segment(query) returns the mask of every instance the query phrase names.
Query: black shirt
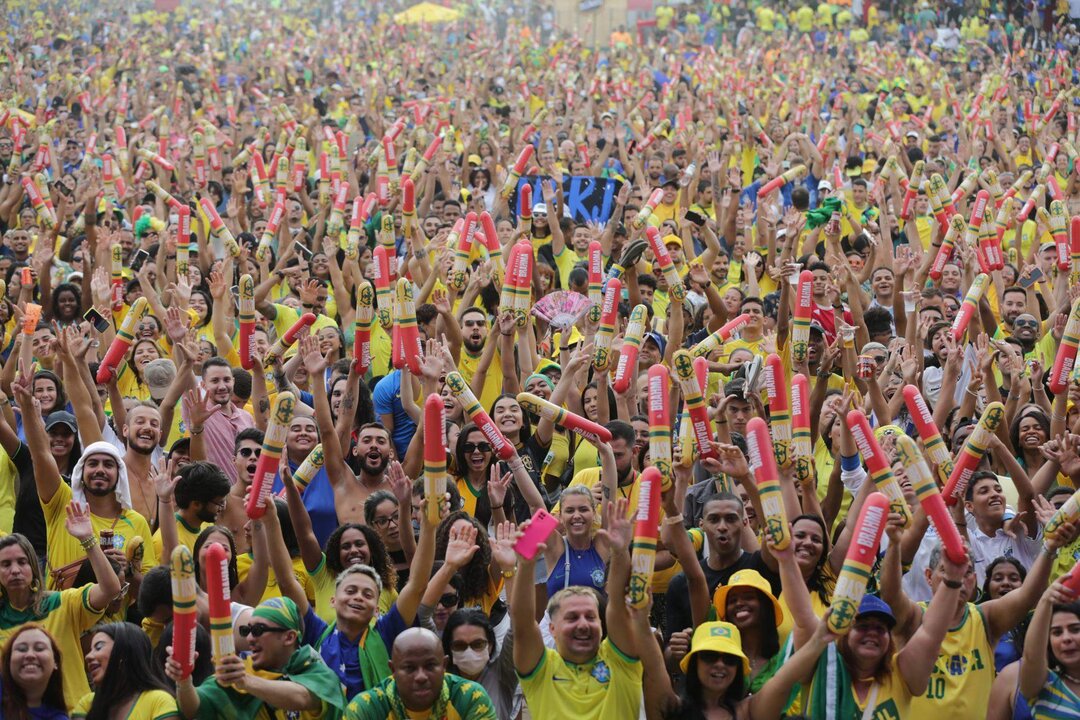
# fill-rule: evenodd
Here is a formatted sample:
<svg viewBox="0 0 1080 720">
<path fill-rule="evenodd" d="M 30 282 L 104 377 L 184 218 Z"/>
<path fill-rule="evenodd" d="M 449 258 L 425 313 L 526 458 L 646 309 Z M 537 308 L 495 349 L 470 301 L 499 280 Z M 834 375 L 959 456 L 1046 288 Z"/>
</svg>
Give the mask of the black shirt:
<svg viewBox="0 0 1080 720">
<path fill-rule="evenodd" d="M 754 570 L 760 573 L 770 584 L 774 597 L 779 597 L 781 586 L 779 576 L 771 571 L 765 564 L 760 551 L 745 552 L 732 564 L 720 570 L 713 570 L 703 559 L 701 563 L 707 583 L 710 600 L 718 586 L 727 583 L 731 576 L 741 570 Z M 675 632 L 679 632 L 694 627 L 691 611 L 689 591 L 685 574 L 679 572 L 670 581 L 666 595 L 666 626 L 664 631 L 665 641 Z"/>
<path fill-rule="evenodd" d="M 14 455 L 10 458 L 19 475 L 19 487 L 15 502 L 15 507 L 12 531 L 27 536 L 41 560 L 47 557 L 47 529 L 36 485 L 30 450 L 25 443 L 21 443 Z M 64 481 L 70 484 L 70 478 L 64 477 Z"/>
</svg>

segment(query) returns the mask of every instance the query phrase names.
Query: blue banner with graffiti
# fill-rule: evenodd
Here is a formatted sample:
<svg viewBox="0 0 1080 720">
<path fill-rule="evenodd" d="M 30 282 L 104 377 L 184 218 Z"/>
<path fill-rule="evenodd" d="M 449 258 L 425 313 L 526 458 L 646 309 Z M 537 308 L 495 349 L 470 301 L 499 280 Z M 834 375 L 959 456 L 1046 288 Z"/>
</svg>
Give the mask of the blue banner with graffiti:
<svg viewBox="0 0 1080 720">
<path fill-rule="evenodd" d="M 571 217 L 577 222 L 605 223 L 609 221 L 614 211 L 616 196 L 621 186 L 621 182 L 614 179 L 590 176 L 566 176 L 563 181 L 563 202 Z M 510 209 L 516 223 L 518 207 L 518 194 L 523 186 L 527 184 L 532 187 L 533 204 L 544 202 L 540 181 L 551 183 L 552 179 L 548 176 L 523 176 L 519 181 L 510 203 Z"/>
</svg>

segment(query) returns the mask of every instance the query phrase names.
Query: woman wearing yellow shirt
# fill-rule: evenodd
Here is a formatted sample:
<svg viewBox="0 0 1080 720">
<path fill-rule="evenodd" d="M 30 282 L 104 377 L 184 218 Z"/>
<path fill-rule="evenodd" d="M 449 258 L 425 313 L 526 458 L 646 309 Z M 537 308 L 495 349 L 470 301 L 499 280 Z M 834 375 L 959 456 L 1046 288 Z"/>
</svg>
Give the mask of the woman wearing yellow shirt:
<svg viewBox="0 0 1080 720">
<path fill-rule="evenodd" d="M 112 718 L 123 718 L 127 720 L 164 720 L 181 717 L 174 698 L 152 659 L 152 647 L 148 636 L 136 625 L 123 622 L 101 625 L 91 638 L 91 649 L 86 655 L 86 667 L 96 690 L 81 699 L 72 713 L 72 719 L 105 720 Z"/>
<path fill-rule="evenodd" d="M 153 339 L 145 338 L 137 341 L 133 344 L 126 360 L 119 369 L 117 379 L 117 387 L 122 397 L 144 401 L 150 399 L 150 391 L 144 379 L 143 371 L 147 364 L 163 356 L 158 344 Z"/>
</svg>

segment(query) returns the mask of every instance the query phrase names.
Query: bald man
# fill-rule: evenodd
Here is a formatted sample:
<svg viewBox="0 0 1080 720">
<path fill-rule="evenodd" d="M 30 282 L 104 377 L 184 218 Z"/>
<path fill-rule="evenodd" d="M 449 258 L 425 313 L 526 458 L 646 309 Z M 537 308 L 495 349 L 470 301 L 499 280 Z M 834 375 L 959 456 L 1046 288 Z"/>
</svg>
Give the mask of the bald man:
<svg viewBox="0 0 1080 720">
<path fill-rule="evenodd" d="M 438 718 L 459 718 L 463 720 L 496 720 L 496 715 L 489 696 L 481 685 L 445 672 L 448 661 L 438 636 L 429 630 L 422 628 L 410 628 L 401 633 L 393 644 L 390 663 L 392 675 L 379 685 L 360 694 L 346 707 L 345 720 L 404 720 L 417 714 Z"/>
</svg>

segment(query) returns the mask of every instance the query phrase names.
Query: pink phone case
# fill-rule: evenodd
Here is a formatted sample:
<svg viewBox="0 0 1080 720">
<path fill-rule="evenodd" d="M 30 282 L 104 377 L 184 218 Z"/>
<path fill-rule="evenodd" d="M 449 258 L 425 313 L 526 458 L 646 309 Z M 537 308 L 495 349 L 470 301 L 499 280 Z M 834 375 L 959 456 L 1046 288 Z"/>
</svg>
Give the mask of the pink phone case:
<svg viewBox="0 0 1080 720">
<path fill-rule="evenodd" d="M 538 509 L 533 516 L 529 525 L 522 536 L 515 544 L 514 549 L 519 555 L 527 560 L 533 560 L 537 553 L 538 545 L 546 541 L 558 524 L 558 520 L 544 509 Z"/>
</svg>

